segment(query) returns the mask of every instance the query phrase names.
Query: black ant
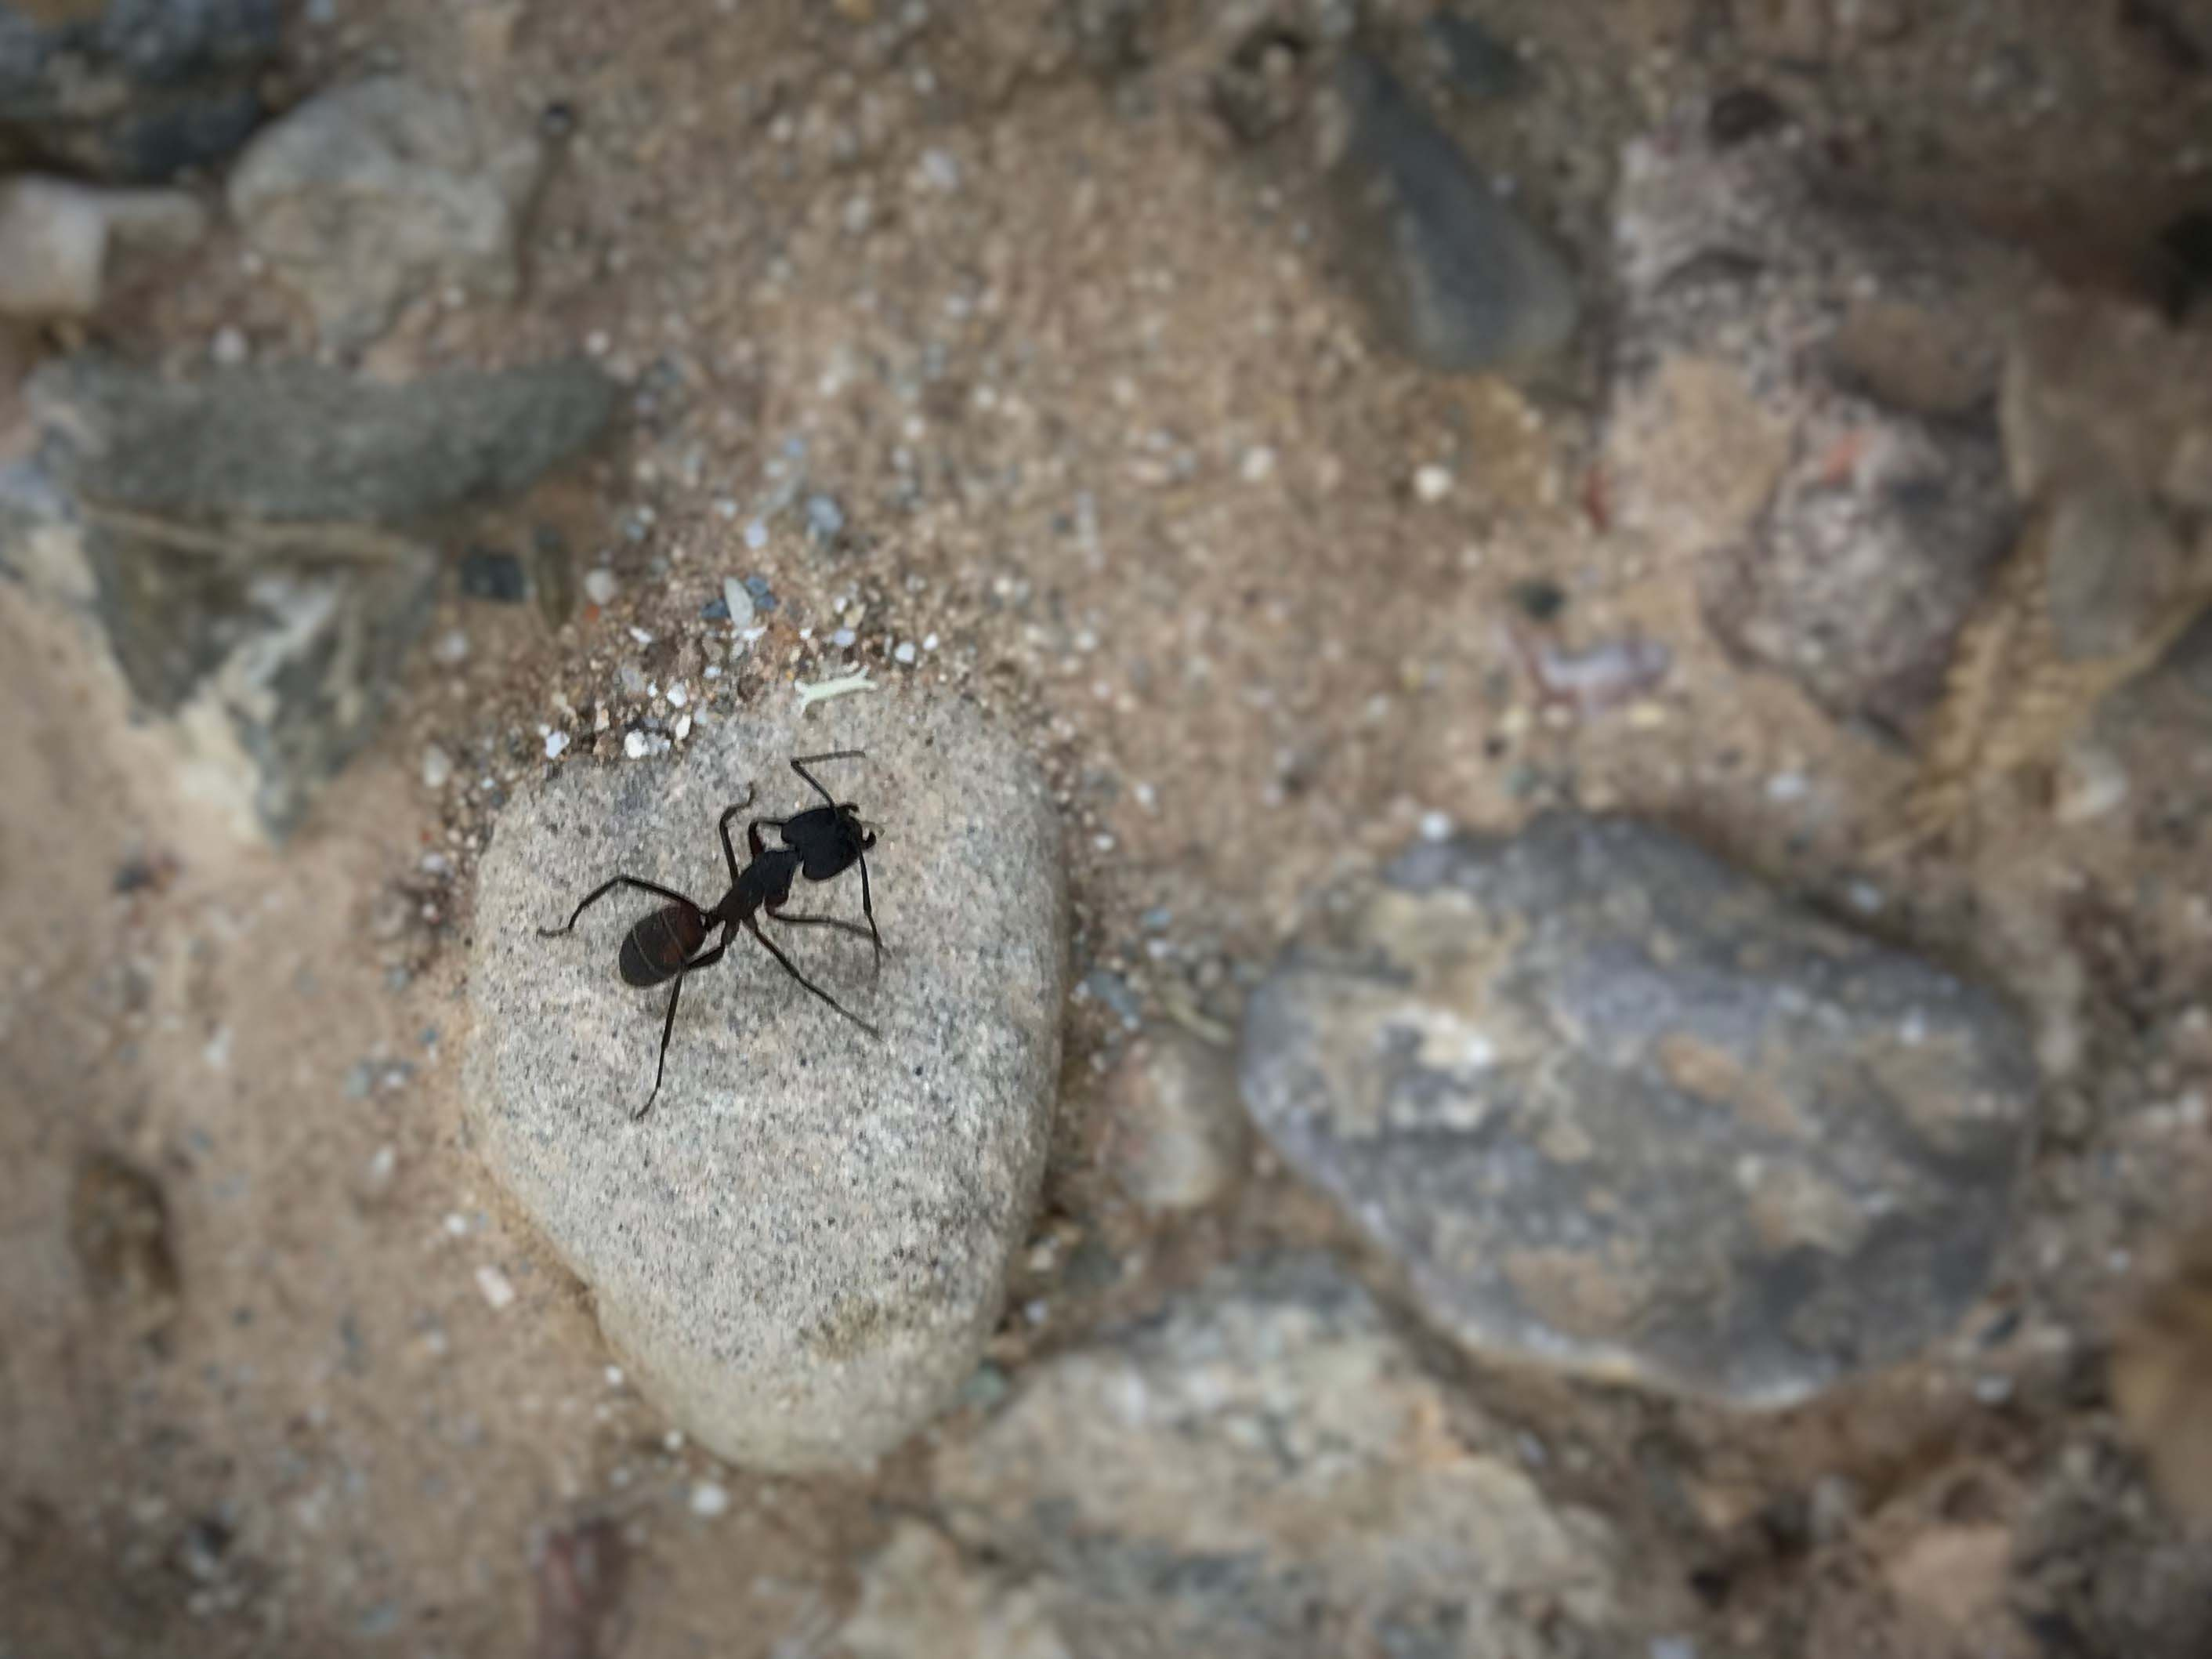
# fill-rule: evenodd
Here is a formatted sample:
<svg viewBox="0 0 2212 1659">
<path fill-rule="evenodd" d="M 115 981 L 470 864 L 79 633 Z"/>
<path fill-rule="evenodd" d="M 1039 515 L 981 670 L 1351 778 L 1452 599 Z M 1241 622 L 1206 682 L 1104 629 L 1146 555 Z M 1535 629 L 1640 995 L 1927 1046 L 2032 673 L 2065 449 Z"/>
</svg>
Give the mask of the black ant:
<svg viewBox="0 0 2212 1659">
<path fill-rule="evenodd" d="M 730 835 L 730 822 L 750 805 L 755 791 L 723 811 L 717 824 L 732 884 L 714 907 L 703 908 L 681 893 L 629 875 L 617 875 L 585 896 L 563 928 L 538 930 L 541 937 L 558 937 L 571 932 L 585 909 L 618 886 L 634 887 L 671 902 L 635 923 L 621 945 L 617 967 L 623 981 L 633 987 L 649 988 L 673 977 L 652 1095 L 632 1116 L 641 1119 L 658 1096 L 683 981 L 689 973 L 721 960 L 734 927 L 744 927 L 802 987 L 878 1039 L 882 1034 L 807 979 L 759 928 L 757 915 L 789 925 L 830 927 L 872 940 L 878 969 L 883 947 L 874 919 L 865 854 L 877 837 L 860 823 L 856 803 L 837 803 L 805 767 L 811 763 L 864 757 L 864 751 L 848 750 L 792 758 L 790 766 L 826 803 L 784 819 L 755 819 L 746 827 L 750 861 L 740 870 Z M 822 884 L 856 866 L 860 869 L 866 927 L 837 918 L 784 914 L 795 877 Z M 770 849 L 761 838 L 763 827 L 779 831 L 784 846 Z M 696 955 L 709 933 L 720 927 L 723 938 L 711 949 Z"/>
</svg>

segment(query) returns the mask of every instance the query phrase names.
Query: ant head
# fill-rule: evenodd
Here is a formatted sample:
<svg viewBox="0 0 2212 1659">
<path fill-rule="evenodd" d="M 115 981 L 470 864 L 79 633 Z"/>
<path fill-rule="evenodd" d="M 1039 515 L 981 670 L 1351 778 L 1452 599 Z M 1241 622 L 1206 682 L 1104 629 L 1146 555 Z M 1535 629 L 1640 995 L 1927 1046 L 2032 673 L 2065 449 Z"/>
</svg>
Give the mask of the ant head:
<svg viewBox="0 0 2212 1659">
<path fill-rule="evenodd" d="M 860 818 L 856 803 L 842 803 L 836 809 L 840 825 L 852 833 L 860 849 L 865 851 L 873 848 L 877 839 L 874 829 Z"/>
</svg>

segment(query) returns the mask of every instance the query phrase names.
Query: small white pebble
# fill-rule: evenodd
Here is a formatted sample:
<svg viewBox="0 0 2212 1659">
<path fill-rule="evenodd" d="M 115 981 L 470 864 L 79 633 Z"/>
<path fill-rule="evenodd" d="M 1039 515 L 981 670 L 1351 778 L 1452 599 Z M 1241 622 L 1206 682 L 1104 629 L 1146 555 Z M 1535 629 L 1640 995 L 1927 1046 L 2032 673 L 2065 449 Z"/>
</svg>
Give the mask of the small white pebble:
<svg viewBox="0 0 2212 1659">
<path fill-rule="evenodd" d="M 454 766 L 450 757 L 439 745 L 430 744 L 424 749 L 421 763 L 421 777 L 425 787 L 433 791 L 443 788 L 452 777 Z"/>
<path fill-rule="evenodd" d="M 722 671 L 719 665 L 710 665 L 703 670 L 703 678 L 710 681 L 720 678 Z"/>
<path fill-rule="evenodd" d="M 1419 833 L 1424 841 L 1440 842 L 1448 838 L 1452 831 L 1453 824 L 1449 815 L 1440 811 L 1431 811 L 1421 815 L 1419 826 Z"/>
<path fill-rule="evenodd" d="M 585 342 L 585 348 L 587 354 L 594 358 L 605 356 L 611 345 L 611 337 L 605 331 L 595 330 L 587 334 Z"/>
<path fill-rule="evenodd" d="M 683 683 L 679 682 L 669 687 L 666 695 L 667 700 L 672 706 L 679 709 L 684 708 L 689 700 L 688 690 Z"/>
<path fill-rule="evenodd" d="M 693 726 L 692 717 L 688 713 L 679 716 L 673 727 L 673 734 L 676 740 L 680 741 L 688 738 Z"/>
<path fill-rule="evenodd" d="M 841 648 L 848 648 L 855 643 L 857 635 L 852 628 L 839 628 L 831 634 L 831 642 Z"/>
<path fill-rule="evenodd" d="M 470 645 L 466 634 L 459 629 L 453 629 L 442 635 L 432 647 L 432 656 L 441 665 L 454 666 L 465 660 L 470 653 Z"/>
<path fill-rule="evenodd" d="M 939 636 L 933 632 L 926 635 L 921 643 L 924 652 L 933 652 L 939 648 Z"/>
<path fill-rule="evenodd" d="M 234 325 L 225 325 L 216 331 L 210 344 L 210 356 L 216 364 L 226 367 L 238 367 L 247 362 L 250 348 L 245 333 Z"/>
<path fill-rule="evenodd" d="M 1240 464 L 1240 476 L 1244 483 L 1255 484 L 1262 483 L 1273 476 L 1275 465 L 1275 454 L 1272 448 L 1265 446 L 1255 446 L 1245 451 Z"/>
<path fill-rule="evenodd" d="M 611 1389 L 618 1389 L 623 1387 L 625 1380 L 624 1373 L 619 1366 L 609 1365 L 605 1368 L 604 1376 L 607 1386 Z"/>
<path fill-rule="evenodd" d="M 1676 1636 L 1653 1638 L 1649 1644 L 1649 1659 L 1698 1659 L 1698 1650 L 1695 1644 L 1690 1638 Z"/>
<path fill-rule="evenodd" d="M 1414 474 L 1413 486 L 1416 497 L 1424 504 L 1434 504 L 1440 501 L 1451 492 L 1454 481 L 1450 471 L 1440 465 L 1431 465 L 1420 467 Z"/>
<path fill-rule="evenodd" d="M 894 660 L 902 665 L 911 665 L 916 659 L 916 647 L 911 641 L 898 642 L 893 653 Z"/>
<path fill-rule="evenodd" d="M 742 581 L 733 576 L 726 576 L 722 583 L 722 594 L 732 628 L 740 630 L 751 627 L 755 620 L 755 605 L 752 598 Z"/>
<path fill-rule="evenodd" d="M 650 743 L 645 732 L 635 730 L 626 734 L 623 744 L 624 752 L 627 757 L 634 760 L 644 758 L 650 751 Z"/>
<path fill-rule="evenodd" d="M 690 1493 L 690 1506 L 694 1514 L 702 1518 L 714 1518 L 725 1513 L 729 1506 L 729 1497 L 726 1488 L 713 1481 L 701 1481 L 695 1484 Z"/>
<path fill-rule="evenodd" d="M 921 160 L 921 173 L 928 184 L 939 191 L 949 194 L 958 191 L 961 180 L 961 168 L 957 159 L 945 149 L 933 148 L 924 153 Z"/>
<path fill-rule="evenodd" d="M 603 607 L 611 603 L 618 591 L 617 580 L 612 570 L 599 566 L 587 572 L 582 583 L 586 597 L 592 604 Z"/>
<path fill-rule="evenodd" d="M 758 518 L 748 522 L 744 532 L 744 544 L 750 550 L 757 552 L 767 545 L 769 539 L 769 532 L 766 524 Z"/>
<path fill-rule="evenodd" d="M 495 1311 L 504 1310 L 514 1301 L 516 1293 L 511 1281 L 499 1267 L 487 1263 L 475 1269 L 475 1279 L 481 1293 L 489 1305 Z"/>
<path fill-rule="evenodd" d="M 569 743 L 569 738 L 564 732 L 554 731 L 549 732 L 544 738 L 544 752 L 547 759 L 556 759 L 564 752 Z"/>
<path fill-rule="evenodd" d="M 634 641 L 641 647 L 652 644 L 655 636 L 648 631 L 632 625 L 628 630 Z"/>
<path fill-rule="evenodd" d="M 1770 800 L 1778 803 L 1789 803 L 1804 799 L 1810 793 L 1810 781 L 1801 772 L 1781 772 L 1770 776 L 1765 784 L 1765 794 Z"/>
<path fill-rule="evenodd" d="M 456 1237 L 465 1236 L 468 1231 L 467 1218 L 458 1212 L 450 1212 L 443 1218 L 442 1225 L 449 1235 Z"/>
</svg>

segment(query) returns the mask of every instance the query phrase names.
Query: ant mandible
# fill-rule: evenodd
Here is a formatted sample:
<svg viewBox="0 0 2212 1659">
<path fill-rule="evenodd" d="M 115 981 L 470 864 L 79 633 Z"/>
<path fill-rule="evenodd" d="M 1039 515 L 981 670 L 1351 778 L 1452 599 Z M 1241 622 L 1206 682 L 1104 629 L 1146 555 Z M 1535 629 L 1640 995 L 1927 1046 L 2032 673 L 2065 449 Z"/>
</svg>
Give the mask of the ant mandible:
<svg viewBox="0 0 2212 1659">
<path fill-rule="evenodd" d="M 670 902 L 637 921 L 619 948 L 618 971 L 627 985 L 648 988 L 673 977 L 652 1094 L 632 1117 L 641 1120 L 658 1097 L 684 977 L 722 959 L 733 927 L 745 928 L 802 987 L 879 1040 L 881 1033 L 805 976 L 758 927 L 758 915 L 787 925 L 829 927 L 871 940 L 878 969 L 883 948 L 873 915 L 865 851 L 875 845 L 877 836 L 860 822 L 857 803 L 838 803 L 806 769 L 809 764 L 864 757 L 864 750 L 850 750 L 793 757 L 789 765 L 826 803 L 783 819 L 754 819 L 746 827 L 750 860 L 741 870 L 730 836 L 730 822 L 750 805 L 755 791 L 722 812 L 717 826 L 732 881 L 729 889 L 714 906 L 703 908 L 682 894 L 635 877 L 618 873 L 584 897 L 562 928 L 538 930 L 542 938 L 569 933 L 586 909 L 617 886 L 635 887 Z M 825 883 L 857 865 L 860 872 L 866 928 L 842 919 L 785 913 L 795 877 Z M 761 832 L 764 827 L 779 832 L 783 846 L 766 848 Z M 711 950 L 701 951 L 708 933 L 720 927 L 723 937 Z"/>
</svg>

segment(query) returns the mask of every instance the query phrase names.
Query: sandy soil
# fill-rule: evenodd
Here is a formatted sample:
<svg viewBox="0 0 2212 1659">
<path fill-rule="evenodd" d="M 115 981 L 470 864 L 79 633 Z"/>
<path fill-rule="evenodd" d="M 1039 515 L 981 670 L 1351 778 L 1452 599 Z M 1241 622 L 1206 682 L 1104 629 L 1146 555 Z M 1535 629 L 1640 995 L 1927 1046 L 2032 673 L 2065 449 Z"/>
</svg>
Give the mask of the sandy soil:
<svg viewBox="0 0 2212 1659">
<path fill-rule="evenodd" d="M 593 350 L 639 388 L 628 446 L 479 533 L 502 546 L 550 522 L 619 590 L 556 632 L 530 610 L 447 600 L 432 636 L 466 640 L 457 665 L 424 652 L 388 731 L 282 854 L 240 848 L 192 805 L 52 623 L 0 588 L 0 1654 L 526 1653 L 538 1628 L 532 1564 L 549 1531 L 608 1516 L 632 1558 L 615 1620 L 625 1654 L 813 1653 L 890 1516 L 926 1499 L 920 1445 L 870 1480 L 757 1481 L 700 1458 L 608 1370 L 587 1303 L 477 1173 L 457 1099 L 471 854 L 552 726 L 574 739 L 562 764 L 627 763 L 592 724 L 624 668 L 736 708 L 843 661 L 977 696 L 1025 736 L 1062 791 L 1079 902 L 1079 973 L 1061 1136 L 1039 1229 L 1066 1246 L 1024 1274 L 996 1358 L 1012 1368 L 1236 1249 L 1336 1232 L 1322 1207 L 1265 1167 L 1231 1212 L 1164 1228 L 1124 1205 L 1099 1171 L 1097 1086 L 1127 1036 L 1107 992 L 1158 1018 L 1221 1021 L 1316 890 L 1413 835 L 1425 814 L 1504 828 L 1547 802 L 1652 812 L 1874 927 L 1992 973 L 2041 1009 L 2068 1076 L 1995 1311 L 2051 1338 L 1977 1361 L 1946 1355 L 1804 1413 L 1752 1425 L 1532 1377 L 1470 1377 L 1486 1403 L 1587 1455 L 1562 1480 L 1619 1498 L 1659 1559 L 1706 1575 L 1711 1652 L 1983 1653 L 1899 1612 L 1893 1566 L 1949 1514 L 1807 1542 L 1769 1518 L 1826 1476 L 1919 1505 L 1936 1471 L 1974 1469 L 2012 1518 L 2079 1447 L 2110 1448 L 2091 1362 L 2119 1290 L 2201 1180 L 2212 1036 L 2212 882 L 2197 829 L 2212 791 L 2212 740 L 2189 697 L 2142 698 L 2100 732 L 2133 785 L 2119 811 L 2063 829 L 2032 794 L 1991 812 L 1972 863 L 1864 869 L 1906 765 L 1839 731 L 1779 680 L 1736 671 L 1704 635 L 1686 569 L 1612 534 L 1593 506 L 1589 393 L 1601 345 L 1540 386 L 1434 380 L 1376 353 L 1310 228 L 1304 157 L 1238 149 L 1208 110 L 1205 79 L 1237 38 L 1231 8 L 1159 7 L 1143 69 L 1099 73 L 1057 47 L 1059 6 L 883 4 L 362 2 L 301 36 L 288 82 L 301 90 L 385 60 L 464 82 L 522 123 L 557 99 L 575 116 L 530 230 L 528 295 L 513 310 L 423 307 L 370 355 L 376 369 Z M 1881 190 L 2004 229 L 2083 281 L 2142 283 L 2148 230 L 2206 193 L 2208 81 L 2151 23 L 2088 22 L 2070 0 L 1836 8 L 1871 22 L 1792 67 L 1794 4 L 1520 3 L 1491 9 L 1540 65 L 1531 103 L 1462 118 L 1593 267 L 1616 143 L 1675 97 L 1757 81 Z M 231 325 L 265 356 L 303 349 L 304 319 L 219 240 L 185 283 L 125 296 L 96 333 L 123 350 L 183 364 Z M 1675 665 L 1650 699 L 1586 719 L 1545 709 L 1499 629 L 1520 581 L 1564 587 L 1565 640 L 1663 639 Z M 748 653 L 697 615 L 728 574 L 764 576 L 780 603 Z M 811 495 L 837 501 L 842 532 L 809 533 Z M 444 789 L 420 781 L 428 744 L 457 763 Z M 2176 3 L 2169 12 L 2212 47 L 2212 16 Z"/>
</svg>

